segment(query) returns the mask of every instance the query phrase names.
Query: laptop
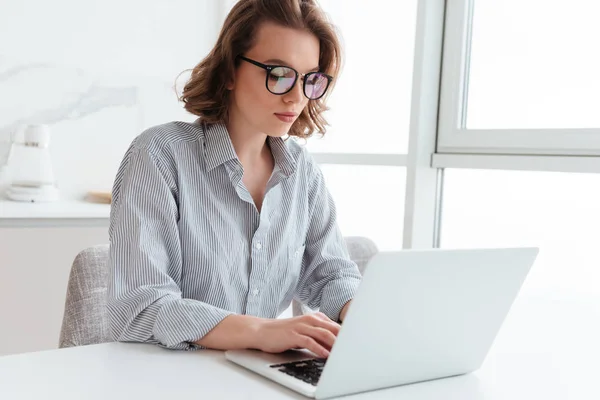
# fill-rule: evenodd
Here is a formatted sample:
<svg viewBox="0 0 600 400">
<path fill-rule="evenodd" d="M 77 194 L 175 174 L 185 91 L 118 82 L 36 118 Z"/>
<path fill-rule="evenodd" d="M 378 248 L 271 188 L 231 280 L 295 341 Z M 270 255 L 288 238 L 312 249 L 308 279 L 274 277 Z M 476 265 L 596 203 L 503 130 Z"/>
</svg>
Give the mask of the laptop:
<svg viewBox="0 0 600 400">
<path fill-rule="evenodd" d="M 410 250 L 399 252 L 381 252 L 371 259 L 366 269 L 363 279 L 328 358 L 320 359 L 305 350 L 273 354 L 252 350 L 238 350 L 225 352 L 227 359 L 306 396 L 322 399 L 465 374 L 478 369 L 484 360 L 538 253 L 538 248 L 509 248 L 504 249 L 446 250 Z"/>
</svg>

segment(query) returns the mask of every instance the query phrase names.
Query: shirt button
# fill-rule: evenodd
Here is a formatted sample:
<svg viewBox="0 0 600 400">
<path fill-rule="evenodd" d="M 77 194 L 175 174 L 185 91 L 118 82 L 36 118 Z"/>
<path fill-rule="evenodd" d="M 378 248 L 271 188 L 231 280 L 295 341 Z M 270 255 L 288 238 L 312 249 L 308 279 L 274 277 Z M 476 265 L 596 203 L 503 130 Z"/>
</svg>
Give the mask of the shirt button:
<svg viewBox="0 0 600 400">
<path fill-rule="evenodd" d="M 259 289 L 255 288 L 252 292 L 253 295 L 255 296 L 259 294 Z"/>
<path fill-rule="evenodd" d="M 261 242 L 257 242 L 255 246 L 256 248 L 256 249 L 260 250 L 262 247 L 262 246 Z"/>
</svg>

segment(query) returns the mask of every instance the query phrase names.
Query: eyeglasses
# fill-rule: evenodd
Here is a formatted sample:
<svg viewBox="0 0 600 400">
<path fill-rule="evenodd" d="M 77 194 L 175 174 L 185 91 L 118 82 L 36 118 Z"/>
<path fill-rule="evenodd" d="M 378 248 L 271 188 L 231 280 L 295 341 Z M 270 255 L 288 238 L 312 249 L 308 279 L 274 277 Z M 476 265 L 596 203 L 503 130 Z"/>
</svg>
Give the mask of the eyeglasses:
<svg viewBox="0 0 600 400">
<path fill-rule="evenodd" d="M 276 95 L 282 95 L 290 92 L 295 85 L 299 76 L 303 76 L 303 91 L 306 97 L 312 100 L 316 100 L 322 97 L 326 92 L 333 78 L 326 74 L 319 72 L 310 72 L 305 74 L 301 74 L 291 67 L 276 65 L 267 65 L 240 55 L 239 58 L 254 65 L 266 70 L 266 87 L 268 91 Z"/>
</svg>

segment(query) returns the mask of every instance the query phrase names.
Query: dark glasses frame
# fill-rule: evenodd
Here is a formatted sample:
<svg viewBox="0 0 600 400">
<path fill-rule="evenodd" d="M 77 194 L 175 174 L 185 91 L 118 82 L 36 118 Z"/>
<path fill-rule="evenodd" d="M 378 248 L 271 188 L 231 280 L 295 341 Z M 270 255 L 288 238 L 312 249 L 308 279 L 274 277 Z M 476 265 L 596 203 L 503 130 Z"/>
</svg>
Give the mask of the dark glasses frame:
<svg viewBox="0 0 600 400">
<path fill-rule="evenodd" d="M 275 95 L 283 95 L 289 93 L 295 86 L 300 75 L 303 79 L 303 93 L 308 99 L 313 100 L 317 100 L 321 98 L 326 94 L 328 89 L 330 85 L 333 80 L 333 77 L 324 73 L 316 71 L 304 74 L 300 73 L 293 68 L 285 65 L 270 65 L 264 64 L 238 54 L 237 58 L 252 64 L 263 69 L 267 71 L 265 83 L 267 90 L 271 93 Z M 276 93 L 269 89 L 268 82 L 269 84 L 269 77 L 272 70 L 279 67 L 284 68 L 291 70 L 295 73 L 295 78 L 293 83 L 288 90 L 282 93 Z M 313 98 L 309 97 L 306 93 L 306 86 L 307 78 L 314 74 L 318 74 L 323 76 L 327 78 L 327 84 L 323 92 L 319 97 Z"/>
</svg>

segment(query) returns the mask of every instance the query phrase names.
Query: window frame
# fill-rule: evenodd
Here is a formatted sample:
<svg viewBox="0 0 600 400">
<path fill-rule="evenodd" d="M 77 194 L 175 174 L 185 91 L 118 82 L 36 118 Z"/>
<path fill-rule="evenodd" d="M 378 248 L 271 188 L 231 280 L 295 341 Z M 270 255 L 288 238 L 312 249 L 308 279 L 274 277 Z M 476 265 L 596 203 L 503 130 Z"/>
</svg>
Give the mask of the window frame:
<svg viewBox="0 0 600 400">
<path fill-rule="evenodd" d="M 403 249 L 417 248 L 424 249 L 439 247 L 443 176 L 443 170 L 432 167 L 432 155 L 435 151 L 436 141 L 439 90 L 440 86 L 445 0 L 418 0 L 417 17 L 414 51 L 409 136 L 408 154 L 380 154 L 328 153 L 310 152 L 316 161 L 322 164 L 340 164 L 402 166 L 407 168 L 405 195 L 405 206 L 403 230 Z"/>
<path fill-rule="evenodd" d="M 441 84 L 439 126 L 436 154 L 499 154 L 533 156 L 537 155 L 556 156 L 600 156 L 600 127 L 588 129 L 577 128 L 571 129 L 466 129 L 466 117 L 471 32 L 474 4 L 475 0 L 447 0 L 444 40 L 444 53 Z M 437 165 L 443 164 L 449 158 L 438 158 Z"/>
</svg>

